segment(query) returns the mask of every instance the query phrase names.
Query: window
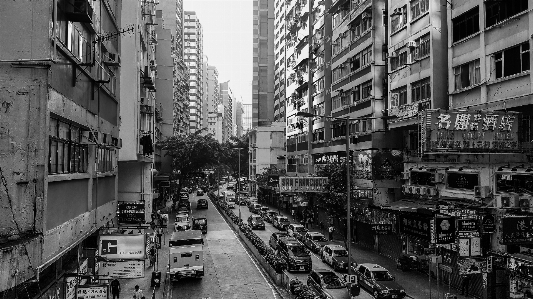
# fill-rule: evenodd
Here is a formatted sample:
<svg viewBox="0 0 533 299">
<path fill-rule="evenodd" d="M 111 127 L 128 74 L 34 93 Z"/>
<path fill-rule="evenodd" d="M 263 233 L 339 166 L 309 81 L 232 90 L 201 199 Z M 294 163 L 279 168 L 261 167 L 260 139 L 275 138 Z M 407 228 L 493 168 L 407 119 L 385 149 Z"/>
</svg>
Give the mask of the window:
<svg viewBox="0 0 533 299">
<path fill-rule="evenodd" d="M 491 73 L 491 77 L 497 79 L 504 77 L 510 76 L 526 71 L 530 70 L 530 65 L 529 42 L 524 43 L 507 49 L 500 52 L 495 53 L 492 57 L 493 62 L 492 64 L 494 69 Z"/>
<path fill-rule="evenodd" d="M 415 40 L 417 47 L 412 51 L 414 51 L 413 55 L 414 59 L 420 59 L 430 55 L 430 45 L 429 34 L 427 34 Z"/>
<path fill-rule="evenodd" d="M 369 46 L 361 52 L 361 65 L 364 66 L 368 64 L 372 61 L 372 46 Z"/>
<path fill-rule="evenodd" d="M 323 91 L 325 86 L 325 82 L 324 77 L 323 77 L 314 82 L 313 89 L 314 93 L 319 93 Z"/>
<path fill-rule="evenodd" d="M 511 1 L 496 1 L 493 3 L 487 2 L 486 11 L 486 26 L 489 27 L 498 23 L 528 9 L 528 0 L 513 0 Z"/>
<path fill-rule="evenodd" d="M 417 18 L 427 12 L 429 8 L 429 0 L 414 0 L 410 2 L 411 14 L 411 19 L 413 20 Z"/>
<path fill-rule="evenodd" d="M 398 107 L 407 104 L 407 88 L 408 87 L 404 86 L 391 91 L 391 107 Z"/>
<path fill-rule="evenodd" d="M 360 68 L 361 67 L 360 52 L 352 57 L 351 58 L 350 65 L 351 71 L 354 71 Z"/>
<path fill-rule="evenodd" d="M 79 127 L 65 123 L 51 117 L 49 127 L 49 146 L 48 173 L 51 174 L 87 172 L 88 154 L 88 149 L 87 145 L 81 143 L 81 130 Z"/>
<path fill-rule="evenodd" d="M 468 11 L 457 17 L 452 20 L 453 26 L 453 42 L 459 41 L 478 32 L 479 32 L 479 8 L 478 6 Z"/>
<path fill-rule="evenodd" d="M 401 52 L 395 57 L 391 57 L 391 70 L 393 70 L 393 71 L 407 64 L 407 60 L 408 56 L 407 54 L 407 50 L 405 50 Z"/>
<path fill-rule="evenodd" d="M 361 83 L 361 88 L 362 96 L 361 94 L 362 99 L 364 99 L 368 98 L 372 96 L 372 82 L 371 80 L 362 84 Z"/>
<path fill-rule="evenodd" d="M 454 68 L 455 86 L 455 90 L 457 90 L 471 86 L 480 83 L 481 79 L 480 70 L 480 60 L 478 59 L 468 63 L 458 66 Z"/>
<path fill-rule="evenodd" d="M 390 18 L 391 18 L 391 31 L 392 33 L 396 32 L 400 30 L 406 25 L 407 21 L 407 9 L 406 5 L 402 6 L 402 7 L 395 9 L 393 13 Z"/>
<path fill-rule="evenodd" d="M 426 100 L 431 98 L 431 91 L 430 78 L 426 78 L 419 81 L 412 83 L 411 87 L 412 91 L 412 102 L 414 102 Z"/>
<path fill-rule="evenodd" d="M 320 128 L 320 129 L 315 130 L 313 134 L 313 141 L 323 141 L 325 138 L 324 134 L 325 132 L 324 128 Z"/>
<path fill-rule="evenodd" d="M 350 96 L 350 94 L 346 93 L 347 94 L 342 93 L 338 93 L 340 94 L 332 98 L 332 108 L 330 109 L 335 110 L 341 108 L 349 104 Z"/>
<path fill-rule="evenodd" d="M 353 103 L 356 104 L 359 100 L 360 102 L 361 97 L 360 92 L 360 86 L 356 86 L 353 88 L 352 95 L 353 99 Z"/>
</svg>

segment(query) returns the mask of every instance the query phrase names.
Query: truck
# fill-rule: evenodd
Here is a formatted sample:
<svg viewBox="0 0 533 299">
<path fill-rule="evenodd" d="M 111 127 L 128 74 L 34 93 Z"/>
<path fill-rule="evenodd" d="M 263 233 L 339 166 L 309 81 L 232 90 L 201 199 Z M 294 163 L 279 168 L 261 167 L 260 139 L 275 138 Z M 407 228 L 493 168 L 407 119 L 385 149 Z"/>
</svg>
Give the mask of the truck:
<svg viewBox="0 0 533 299">
<path fill-rule="evenodd" d="M 187 231 L 179 231 L 173 233 L 169 241 L 169 262 L 167 275 L 169 275 L 171 281 L 176 281 L 182 278 L 187 277 L 202 278 L 204 275 L 203 246 L 204 244 L 201 230 L 189 230 Z"/>
<path fill-rule="evenodd" d="M 225 201 L 229 208 L 235 208 L 236 198 L 235 200 L 236 196 L 235 193 L 231 191 L 225 191 L 224 194 Z"/>
</svg>

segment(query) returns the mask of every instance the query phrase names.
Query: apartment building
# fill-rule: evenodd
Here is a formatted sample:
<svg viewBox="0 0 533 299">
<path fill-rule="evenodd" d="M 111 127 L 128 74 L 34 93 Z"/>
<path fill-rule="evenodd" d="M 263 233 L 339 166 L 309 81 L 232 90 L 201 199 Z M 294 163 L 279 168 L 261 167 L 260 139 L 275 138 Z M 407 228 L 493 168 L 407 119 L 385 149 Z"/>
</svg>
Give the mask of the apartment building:
<svg viewBox="0 0 533 299">
<path fill-rule="evenodd" d="M 253 9 L 253 65 L 252 98 L 252 103 L 253 127 L 264 125 L 269 125 L 274 119 L 274 110 L 275 102 L 274 98 L 275 88 L 275 49 L 274 29 L 275 15 L 275 5 L 274 1 L 264 0 L 254 0 Z M 278 89 L 280 89 L 279 84 L 280 79 L 277 77 L 278 85 Z"/>
<path fill-rule="evenodd" d="M 221 99 L 219 89 L 220 87 L 218 79 L 218 69 L 214 66 L 208 66 L 206 75 L 207 81 L 206 87 L 208 114 L 208 131 L 217 141 L 222 142 L 222 129 L 223 113 L 223 109 L 218 109 L 221 104 Z"/>
<path fill-rule="evenodd" d="M 184 61 L 184 17 L 183 0 L 176 0 L 176 25 L 175 23 L 176 32 L 174 36 L 173 48 L 174 68 L 174 113 L 174 135 L 183 134 L 190 131 L 189 130 L 189 70 Z M 167 9 L 169 13 L 173 12 L 173 9 Z"/>
<path fill-rule="evenodd" d="M 236 130 L 236 134 L 235 136 L 240 138 L 243 134 L 243 115 L 244 111 L 243 109 L 243 105 L 241 101 L 237 101 L 235 107 L 235 114 L 236 126 L 235 124 Z"/>
<path fill-rule="evenodd" d="M 119 18 L 121 7 L 121 1 L 64 1 L 12 2 L 2 3 L 0 36 L 3 42 L 0 47 L 0 93 L 2 97 L 2 138 L 0 170 L 4 187 L 0 217 L 0 263 L 2 267 L 0 278 L 0 298 L 47 298 L 66 292 L 65 276 L 84 262 L 88 269 L 94 268 L 95 231 L 114 220 L 117 206 L 117 158 L 120 145 L 119 130 L 121 59 L 118 38 L 122 29 L 137 34 L 136 27 L 123 26 Z M 20 27 L 21 19 L 26 25 Z"/>
<path fill-rule="evenodd" d="M 286 18 L 287 6 L 291 2 L 284 0 L 275 0 L 274 40 L 275 44 L 274 51 L 275 55 L 274 78 L 274 121 L 279 122 L 285 122 L 286 96 L 285 92 L 286 82 L 286 58 L 287 33 Z"/>
<path fill-rule="evenodd" d="M 244 134 L 252 129 L 252 104 L 249 104 L 243 103 L 243 128 Z"/>
<path fill-rule="evenodd" d="M 203 29 L 195 11 L 184 11 L 184 61 L 189 69 L 189 132 L 193 133 L 203 128 L 203 116 L 202 111 L 204 103 L 203 102 L 205 97 L 204 92 L 204 73 L 205 67 L 204 63 L 203 40 Z"/>
<path fill-rule="evenodd" d="M 222 105 L 223 110 L 222 133 L 222 142 L 224 143 L 230 140 L 230 137 L 235 136 L 234 128 L 235 126 L 235 105 L 236 99 L 229 85 L 229 81 L 220 83 L 219 93 L 220 91 L 220 101 Z"/>
</svg>

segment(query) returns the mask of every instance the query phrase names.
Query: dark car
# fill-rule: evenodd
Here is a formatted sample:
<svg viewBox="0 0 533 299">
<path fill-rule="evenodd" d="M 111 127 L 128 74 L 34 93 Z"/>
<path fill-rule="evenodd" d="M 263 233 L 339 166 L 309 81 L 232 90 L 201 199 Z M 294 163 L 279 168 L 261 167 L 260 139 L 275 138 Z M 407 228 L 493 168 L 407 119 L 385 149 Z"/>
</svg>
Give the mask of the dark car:
<svg viewBox="0 0 533 299">
<path fill-rule="evenodd" d="M 207 199 L 203 198 L 199 198 L 201 199 L 198 199 L 197 204 L 197 209 L 208 209 L 208 203 Z"/>
<path fill-rule="evenodd" d="M 207 232 L 207 219 L 205 218 L 193 218 L 192 225 L 192 229 L 195 230 L 201 230 L 203 234 L 206 234 Z"/>
<path fill-rule="evenodd" d="M 289 237 L 287 233 L 285 232 L 274 232 L 271 236 L 269 240 L 269 244 L 272 249 L 277 250 L 279 245 L 279 239 L 285 237 Z"/>
<path fill-rule="evenodd" d="M 249 211 L 252 213 L 259 214 L 260 208 L 263 207 L 259 204 L 256 203 L 249 206 Z"/>
<path fill-rule="evenodd" d="M 289 219 L 285 216 L 283 216 L 277 215 L 279 216 L 275 216 L 273 220 L 272 225 L 280 230 L 286 230 L 287 227 L 290 223 Z"/>
<path fill-rule="evenodd" d="M 261 216 L 260 216 L 256 214 L 252 214 L 248 219 L 247 221 L 249 225 L 250 225 L 252 229 L 260 229 L 265 230 L 265 224 Z"/>
<path fill-rule="evenodd" d="M 308 232 L 308 228 L 307 230 L 303 225 L 299 224 L 295 224 L 293 223 L 288 226 L 287 227 L 287 232 L 288 232 L 290 236 L 294 237 L 299 240 L 302 240 L 304 235 Z"/>
<path fill-rule="evenodd" d="M 308 276 L 307 285 L 318 293 L 319 293 L 322 298 L 330 298 L 349 299 L 350 295 L 348 290 L 344 283 L 333 271 L 325 269 L 314 269 Z"/>
<path fill-rule="evenodd" d="M 269 210 L 264 213 L 264 219 L 266 222 L 273 223 L 274 218 L 277 216 L 278 216 L 278 214 L 277 212 L 272 210 Z"/>
<path fill-rule="evenodd" d="M 316 253 L 319 253 L 323 246 L 327 244 L 328 242 L 324 235 L 320 233 L 316 232 L 307 232 L 302 239 L 302 243 L 306 246 L 312 251 Z"/>
<path fill-rule="evenodd" d="M 204 191 L 202 189 L 198 189 L 196 194 L 198 195 L 196 196 L 203 196 L 204 195 Z"/>
<path fill-rule="evenodd" d="M 258 209 L 260 210 L 256 213 L 262 216 L 269 210 L 270 210 L 269 207 L 265 206 L 262 206 Z"/>
<path fill-rule="evenodd" d="M 356 267 L 357 269 L 356 274 L 358 278 L 359 285 L 370 293 L 373 294 L 374 298 L 385 298 L 389 299 L 404 298 L 406 295 L 404 288 L 398 284 L 388 270 L 383 267 L 376 264 L 364 263 Z"/>
<path fill-rule="evenodd" d="M 279 239 L 278 246 L 278 252 L 285 261 L 287 265 L 287 271 L 302 271 L 307 272 L 312 270 L 312 263 L 311 256 L 309 252 L 305 246 L 298 241 L 291 237 L 284 237 Z"/>
</svg>

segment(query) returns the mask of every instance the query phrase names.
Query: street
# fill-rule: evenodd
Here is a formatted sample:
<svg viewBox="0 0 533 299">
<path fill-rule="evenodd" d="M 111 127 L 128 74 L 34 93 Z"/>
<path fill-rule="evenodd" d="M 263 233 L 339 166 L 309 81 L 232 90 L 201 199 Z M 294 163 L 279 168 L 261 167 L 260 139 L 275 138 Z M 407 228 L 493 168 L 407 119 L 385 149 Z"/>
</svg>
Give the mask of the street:
<svg viewBox="0 0 533 299">
<path fill-rule="evenodd" d="M 258 267 L 248 254 L 239 240 L 210 201 L 208 209 L 196 210 L 196 202 L 198 198 L 195 194 L 191 194 L 190 199 L 193 217 L 206 217 L 208 221 L 208 230 L 204 240 L 204 256 L 205 276 L 201 279 L 185 279 L 172 283 L 169 298 L 175 299 L 182 298 L 256 298 L 260 299 L 267 298 L 280 298 L 270 283 L 261 272 Z"/>
</svg>

